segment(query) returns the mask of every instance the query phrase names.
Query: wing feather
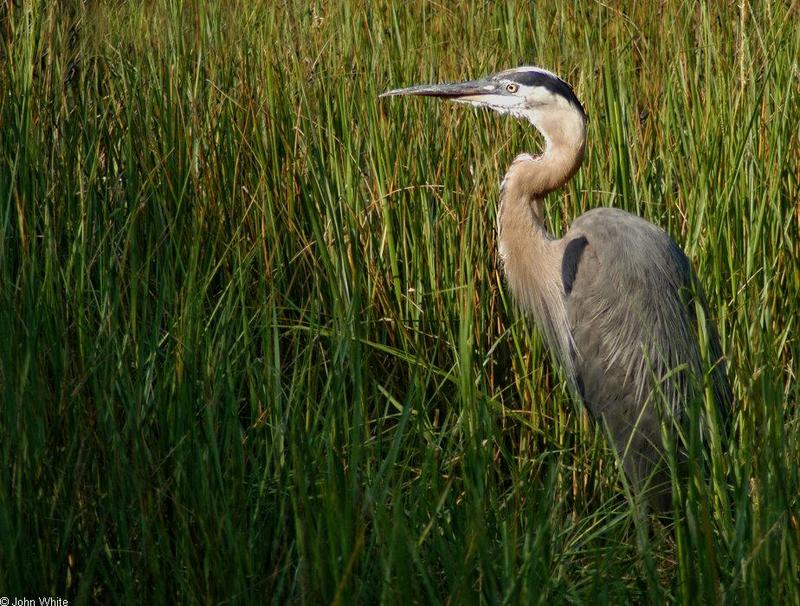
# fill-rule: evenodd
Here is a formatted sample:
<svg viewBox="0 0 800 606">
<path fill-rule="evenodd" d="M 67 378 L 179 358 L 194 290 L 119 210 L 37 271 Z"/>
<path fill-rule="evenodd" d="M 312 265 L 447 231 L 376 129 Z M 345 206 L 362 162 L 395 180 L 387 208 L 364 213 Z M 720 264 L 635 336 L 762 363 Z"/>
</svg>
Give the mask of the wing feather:
<svg viewBox="0 0 800 606">
<path fill-rule="evenodd" d="M 700 378 L 702 370 L 694 310 L 695 296 L 704 305 L 686 256 L 664 231 L 640 218 L 616 209 L 603 208 L 591 211 L 578 218 L 566 235 L 562 271 L 567 314 L 575 349 L 573 362 L 576 382 L 589 412 L 607 428 L 619 453 L 627 452 L 622 461 L 633 483 L 642 482 L 650 473 L 660 457 L 661 445 L 659 408 L 680 416 L 696 376 Z M 714 379 L 721 384 L 717 389 L 719 394 L 730 393 L 723 367 Z M 710 345 L 714 358 L 719 358 L 719 347 L 713 334 Z"/>
</svg>

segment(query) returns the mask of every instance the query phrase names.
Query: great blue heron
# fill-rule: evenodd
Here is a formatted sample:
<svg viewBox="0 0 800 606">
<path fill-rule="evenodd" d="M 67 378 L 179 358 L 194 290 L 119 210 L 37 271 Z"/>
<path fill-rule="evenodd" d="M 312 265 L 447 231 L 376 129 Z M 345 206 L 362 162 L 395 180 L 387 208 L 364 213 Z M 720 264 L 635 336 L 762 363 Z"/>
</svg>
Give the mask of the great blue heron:
<svg viewBox="0 0 800 606">
<path fill-rule="evenodd" d="M 524 153 L 515 158 L 502 181 L 497 215 L 499 251 L 507 281 L 518 304 L 535 319 L 551 352 L 562 366 L 569 381 L 596 421 L 605 426 L 634 490 L 640 494 L 649 484 L 649 503 L 657 512 L 671 509 L 670 479 L 662 462 L 661 410 L 669 414 L 672 423 L 682 416 L 687 398 L 700 395 L 695 386 L 708 371 L 718 406 L 723 409 L 730 404 L 730 389 L 713 326 L 702 341 L 698 337 L 696 306 L 706 310 L 686 255 L 661 228 L 619 209 L 605 208 L 591 210 L 577 218 L 562 239 L 555 239 L 544 227 L 543 199 L 564 184 L 577 172 L 585 153 L 587 115 L 569 84 L 545 69 L 527 66 L 504 71 L 480 80 L 450 84 L 422 85 L 388 91 L 381 96 L 415 95 L 437 97 L 486 108 L 529 121 L 545 138 L 544 152 L 537 156 Z"/>
</svg>

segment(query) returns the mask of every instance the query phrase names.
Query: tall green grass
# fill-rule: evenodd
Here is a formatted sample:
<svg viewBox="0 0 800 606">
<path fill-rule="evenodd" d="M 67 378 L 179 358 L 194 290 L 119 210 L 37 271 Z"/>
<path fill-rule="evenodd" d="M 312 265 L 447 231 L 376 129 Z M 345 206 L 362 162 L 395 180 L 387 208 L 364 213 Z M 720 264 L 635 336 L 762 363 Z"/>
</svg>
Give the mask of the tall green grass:
<svg viewBox="0 0 800 606">
<path fill-rule="evenodd" d="M 800 9 L 795 3 L 649 3 L 405 2 L 76 2 L 5 2 L 0 9 L 0 515 L 0 596 L 61 595 L 76 603 L 548 603 L 800 603 L 800 389 L 798 381 L 800 298 Z M 528 62 L 546 66 L 572 83 L 591 116 L 587 161 L 568 187 L 548 202 L 548 220 L 557 234 L 585 209 L 611 205 L 635 212 L 666 228 L 687 252 L 698 272 L 726 353 L 736 398 L 731 441 L 680 483 L 674 529 L 642 526 L 628 500 L 612 450 L 571 397 L 530 324 L 515 311 L 498 269 L 493 231 L 500 176 L 515 154 L 540 146 L 530 126 L 426 100 L 378 101 L 380 91 L 411 83 L 468 78 Z"/>
</svg>

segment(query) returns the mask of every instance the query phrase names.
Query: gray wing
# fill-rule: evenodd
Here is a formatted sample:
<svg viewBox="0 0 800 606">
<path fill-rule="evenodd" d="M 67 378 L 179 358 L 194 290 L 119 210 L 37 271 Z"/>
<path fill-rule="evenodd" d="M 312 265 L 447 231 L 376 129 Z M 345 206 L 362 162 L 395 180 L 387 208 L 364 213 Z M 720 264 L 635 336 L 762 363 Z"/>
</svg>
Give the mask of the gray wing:
<svg viewBox="0 0 800 606">
<path fill-rule="evenodd" d="M 663 404 L 674 414 L 680 415 L 692 384 L 692 376 L 701 372 L 701 358 L 696 333 L 693 297 L 697 287 L 689 263 L 681 250 L 663 230 L 638 217 L 616 209 L 604 208 L 588 212 L 575 221 L 565 238 L 562 274 L 567 313 L 574 344 L 575 383 L 587 407 L 596 420 L 606 425 L 617 450 L 622 454 L 625 469 L 634 484 L 642 483 L 657 463 L 661 449 L 659 411 Z M 722 368 L 720 391 L 730 393 Z M 712 337 L 712 356 L 719 358 L 719 347 Z"/>
</svg>

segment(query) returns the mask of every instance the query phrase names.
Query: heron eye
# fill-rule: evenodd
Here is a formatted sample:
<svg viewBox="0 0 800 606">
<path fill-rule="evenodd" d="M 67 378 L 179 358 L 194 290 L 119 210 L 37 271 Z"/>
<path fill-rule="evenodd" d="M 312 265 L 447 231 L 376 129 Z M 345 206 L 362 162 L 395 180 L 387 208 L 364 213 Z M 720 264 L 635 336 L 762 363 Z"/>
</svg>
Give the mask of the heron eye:
<svg viewBox="0 0 800 606">
<path fill-rule="evenodd" d="M 518 85 L 513 83 L 509 83 L 506 87 L 506 90 L 510 93 L 516 93 L 518 89 Z"/>
</svg>

